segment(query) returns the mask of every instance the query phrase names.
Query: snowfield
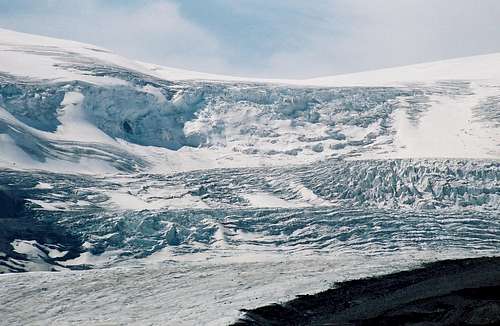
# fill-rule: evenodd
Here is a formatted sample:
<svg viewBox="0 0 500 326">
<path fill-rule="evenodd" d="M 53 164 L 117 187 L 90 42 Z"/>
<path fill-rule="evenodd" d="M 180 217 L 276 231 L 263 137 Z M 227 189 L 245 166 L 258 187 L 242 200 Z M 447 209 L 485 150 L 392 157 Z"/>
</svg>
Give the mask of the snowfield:
<svg viewBox="0 0 500 326">
<path fill-rule="evenodd" d="M 439 259 L 499 255 L 500 238 L 500 53 L 345 75 L 302 80 L 252 79 L 198 73 L 128 60 L 105 49 L 86 44 L 26 34 L 0 29 L 0 205 L 5 208 L 0 222 L 0 324 L 11 325 L 123 324 L 222 325 L 236 321 L 240 309 L 248 309 L 325 289 L 339 281 L 395 271 Z"/>
</svg>

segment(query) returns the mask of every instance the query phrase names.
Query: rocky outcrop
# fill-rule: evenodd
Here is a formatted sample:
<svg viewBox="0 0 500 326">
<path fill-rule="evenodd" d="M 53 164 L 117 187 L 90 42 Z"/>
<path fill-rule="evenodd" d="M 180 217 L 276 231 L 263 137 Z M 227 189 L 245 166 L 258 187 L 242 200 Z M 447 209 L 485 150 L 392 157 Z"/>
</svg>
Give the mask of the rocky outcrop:
<svg viewBox="0 0 500 326">
<path fill-rule="evenodd" d="M 361 325 L 498 325 L 500 321 L 500 256 L 480 258 L 442 261 L 428 264 L 421 268 L 383 276 L 340 283 L 336 287 L 317 294 L 300 296 L 293 300 L 282 304 L 275 304 L 250 310 L 244 310 L 244 316 L 233 325 Z"/>
<path fill-rule="evenodd" d="M 0 186 L 0 205 L 1 209 L 0 214 L 0 219 L 6 218 L 10 218 L 14 217 L 20 213 L 24 208 L 24 200 L 16 195 L 15 193 L 8 189 L 4 187 Z"/>
</svg>

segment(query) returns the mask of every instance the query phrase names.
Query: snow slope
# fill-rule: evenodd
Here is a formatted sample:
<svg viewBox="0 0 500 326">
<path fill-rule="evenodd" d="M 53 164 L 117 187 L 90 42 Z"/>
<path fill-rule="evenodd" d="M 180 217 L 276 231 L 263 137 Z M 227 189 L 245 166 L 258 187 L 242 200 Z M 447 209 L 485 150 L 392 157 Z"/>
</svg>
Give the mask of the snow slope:
<svg viewBox="0 0 500 326">
<path fill-rule="evenodd" d="M 326 288 L 333 282 L 390 271 L 439 258 L 466 257 L 497 254 L 500 249 L 498 210 L 500 203 L 500 53 L 345 75 L 302 80 L 254 79 L 197 73 L 129 60 L 93 45 L 26 34 L 0 29 L 0 197 L 13 211 L 0 217 L 0 274 L 0 307 L 1 323 L 12 325 L 39 324 L 171 324 L 175 325 L 228 324 L 238 316 L 238 309 L 255 307 Z"/>
<path fill-rule="evenodd" d="M 106 49 L 92 45 L 77 42 L 21 33 L 0 28 L 1 51 L 0 58 L 0 71 L 8 72 L 20 76 L 28 76 L 33 78 L 57 80 L 63 79 L 68 80 L 80 79 L 88 81 L 93 79 L 74 72 L 69 72 L 56 66 L 62 62 L 73 61 L 84 61 L 90 59 L 95 62 L 99 62 L 117 65 L 123 68 L 133 70 L 167 80 L 205 80 L 235 82 L 259 82 L 290 84 L 305 86 L 337 87 L 342 86 L 365 86 L 398 85 L 409 82 L 427 82 L 441 80 L 486 80 L 499 82 L 500 78 L 500 54 L 498 53 L 419 64 L 409 66 L 385 69 L 359 73 L 315 78 L 301 80 L 283 79 L 263 79 L 227 76 L 196 72 L 129 60 L 119 56 Z"/>
<path fill-rule="evenodd" d="M 75 155 L 63 148 L 66 157 L 54 154 L 52 148 L 37 157 L 25 157 L 26 147 L 60 147 L 72 141 L 86 147 L 105 146 L 133 157 L 136 152 L 155 171 L 161 172 L 218 167 L 254 166 L 310 162 L 332 156 L 375 158 L 500 158 L 498 120 L 500 73 L 500 53 L 349 75 L 302 80 L 262 80 L 210 75 L 161 67 L 128 60 L 98 47 L 80 43 L 24 34 L 0 29 L 0 113 L 4 122 L 33 136 L 29 145 L 11 132 L 3 132 L 1 145 L 5 154 L 0 162 L 4 167 L 33 168 L 59 171 L 92 172 L 77 162 L 93 163 L 96 172 L 106 173 L 121 170 L 109 165 L 109 160 L 96 155 Z M 65 106 L 78 93 L 78 99 Z"/>
</svg>

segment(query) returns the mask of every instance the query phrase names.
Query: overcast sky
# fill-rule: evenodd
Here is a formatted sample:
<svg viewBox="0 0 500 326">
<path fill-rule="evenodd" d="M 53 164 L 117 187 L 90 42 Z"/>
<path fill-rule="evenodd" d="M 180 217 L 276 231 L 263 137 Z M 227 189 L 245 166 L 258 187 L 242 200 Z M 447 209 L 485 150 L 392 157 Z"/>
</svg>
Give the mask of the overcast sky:
<svg viewBox="0 0 500 326">
<path fill-rule="evenodd" d="M 470 55 L 500 52 L 500 0 L 0 0 L 0 27 L 26 32 L 76 40 L 99 45 L 131 58 L 164 65 L 206 72 L 265 77 L 293 77 L 297 78 L 345 73 Z"/>
</svg>

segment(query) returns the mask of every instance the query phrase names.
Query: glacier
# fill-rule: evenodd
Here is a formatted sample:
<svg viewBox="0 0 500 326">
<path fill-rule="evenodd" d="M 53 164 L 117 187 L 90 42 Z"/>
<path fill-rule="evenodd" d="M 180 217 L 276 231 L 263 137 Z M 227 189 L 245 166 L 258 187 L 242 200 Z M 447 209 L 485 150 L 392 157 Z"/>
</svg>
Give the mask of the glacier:
<svg viewBox="0 0 500 326">
<path fill-rule="evenodd" d="M 355 74 L 300 80 L 265 80 L 204 74 L 127 60 L 105 49 L 86 44 L 0 30 L 0 203 L 4 212 L 0 216 L 0 314 L 7 325 L 38 324 L 62 325 L 75 323 L 160 324 L 228 324 L 236 320 L 242 310 L 325 289 L 334 282 L 395 271 L 440 259 L 498 255 L 500 248 L 500 54 L 493 54 Z"/>
</svg>

